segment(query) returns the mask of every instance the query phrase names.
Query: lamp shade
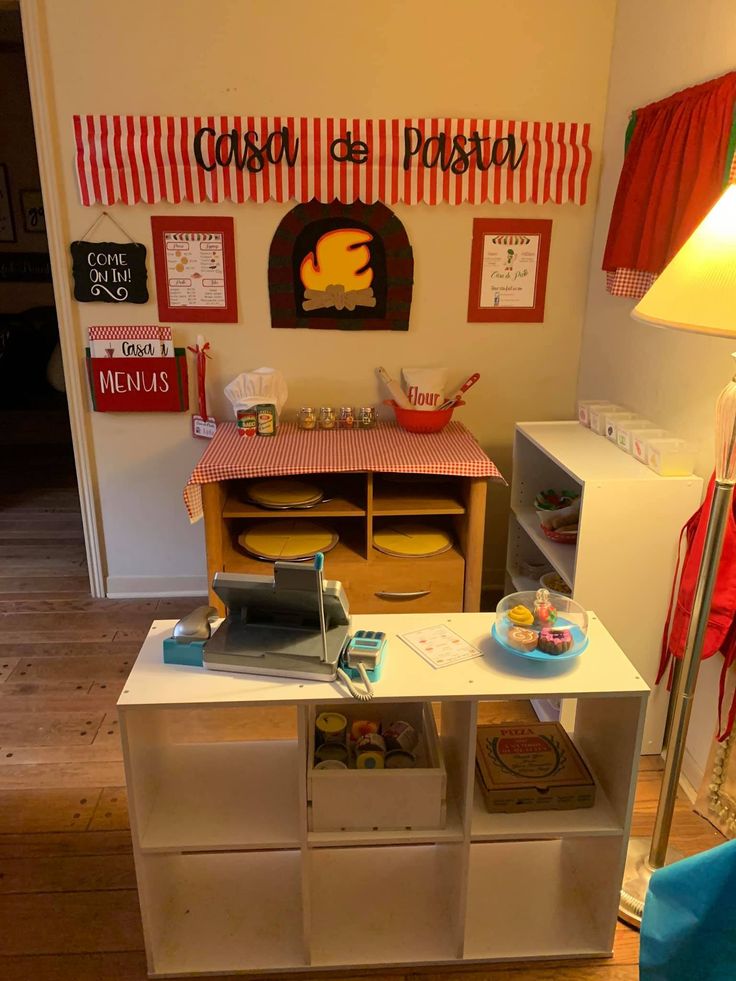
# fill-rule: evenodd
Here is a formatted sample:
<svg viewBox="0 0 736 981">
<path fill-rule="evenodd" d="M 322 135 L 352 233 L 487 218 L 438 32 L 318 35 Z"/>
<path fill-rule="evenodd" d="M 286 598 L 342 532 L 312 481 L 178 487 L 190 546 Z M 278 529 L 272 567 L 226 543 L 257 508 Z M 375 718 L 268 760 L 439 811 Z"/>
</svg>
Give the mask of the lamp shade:
<svg viewBox="0 0 736 981">
<path fill-rule="evenodd" d="M 736 185 L 730 185 L 705 218 L 665 268 L 631 313 L 633 318 L 661 326 L 717 336 L 736 338 Z"/>
</svg>

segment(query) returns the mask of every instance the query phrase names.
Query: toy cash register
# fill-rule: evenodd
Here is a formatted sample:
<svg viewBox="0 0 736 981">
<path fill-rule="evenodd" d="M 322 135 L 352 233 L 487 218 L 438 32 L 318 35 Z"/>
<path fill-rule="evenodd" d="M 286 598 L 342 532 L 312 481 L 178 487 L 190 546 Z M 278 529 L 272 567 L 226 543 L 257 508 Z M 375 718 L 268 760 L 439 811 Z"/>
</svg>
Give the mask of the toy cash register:
<svg viewBox="0 0 736 981">
<path fill-rule="evenodd" d="M 317 552 L 313 565 L 291 562 L 274 562 L 274 577 L 216 572 L 212 588 L 227 606 L 227 616 L 211 633 L 211 622 L 217 619 L 214 607 L 200 607 L 177 623 L 171 637 L 164 640 L 164 662 L 203 666 L 211 670 L 327 681 L 340 679 L 354 698 L 366 700 L 373 696 L 372 682 L 379 680 L 386 646 L 385 634 L 374 631 L 359 631 L 351 638 L 348 602 L 340 581 L 323 580 L 324 556 Z M 363 690 L 354 684 L 356 680 L 363 681 Z"/>
<path fill-rule="evenodd" d="M 227 606 L 227 615 L 205 646 L 203 659 L 205 667 L 214 670 L 325 680 L 335 680 L 340 654 L 349 636 L 350 617 L 347 599 L 340 582 L 323 580 L 321 561 L 314 566 L 288 562 L 275 562 L 273 577 L 216 572 L 212 588 Z"/>
</svg>

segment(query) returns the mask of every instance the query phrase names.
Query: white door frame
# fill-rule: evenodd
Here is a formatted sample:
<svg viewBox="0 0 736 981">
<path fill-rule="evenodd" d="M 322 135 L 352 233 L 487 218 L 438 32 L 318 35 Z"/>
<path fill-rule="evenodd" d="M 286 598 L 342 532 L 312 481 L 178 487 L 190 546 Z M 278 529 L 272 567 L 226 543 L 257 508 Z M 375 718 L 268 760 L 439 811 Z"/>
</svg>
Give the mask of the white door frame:
<svg viewBox="0 0 736 981">
<path fill-rule="evenodd" d="M 103 558 L 102 535 L 87 390 L 85 354 L 77 325 L 69 282 L 68 225 L 63 192 L 63 167 L 59 149 L 68 143 L 60 139 L 53 110 L 54 96 L 47 42 L 43 0 L 20 0 L 24 44 L 50 258 L 66 390 L 91 592 L 93 597 L 105 597 L 105 566 Z"/>
</svg>

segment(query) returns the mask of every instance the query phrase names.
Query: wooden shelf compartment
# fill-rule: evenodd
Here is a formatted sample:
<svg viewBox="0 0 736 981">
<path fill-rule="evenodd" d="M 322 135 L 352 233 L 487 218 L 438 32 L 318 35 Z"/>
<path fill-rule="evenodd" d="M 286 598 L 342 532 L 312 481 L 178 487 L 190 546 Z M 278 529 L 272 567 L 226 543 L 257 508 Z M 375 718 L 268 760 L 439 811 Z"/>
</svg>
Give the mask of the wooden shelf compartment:
<svg viewBox="0 0 736 981">
<path fill-rule="evenodd" d="M 300 851 L 147 855 L 142 857 L 141 875 L 148 900 L 144 922 L 149 948 L 149 970 L 152 976 L 199 973 L 223 973 L 304 967 L 307 963 L 303 935 Z"/>
<path fill-rule="evenodd" d="M 323 490 L 326 499 L 311 508 L 275 509 L 263 508 L 247 500 L 246 492 L 247 485 L 252 481 L 240 480 L 227 482 L 225 498 L 222 514 L 223 518 L 245 518 L 256 519 L 310 517 L 366 517 L 367 474 L 322 474 L 318 473 L 295 476 L 284 480 L 295 479 L 314 484 Z M 251 482 L 259 483 L 260 479 Z"/>
<path fill-rule="evenodd" d="M 423 559 L 408 559 L 389 556 L 370 548 L 367 557 L 361 547 L 364 540 L 358 529 L 351 530 L 335 525 L 341 539 L 334 549 L 325 554 L 325 578 L 341 581 L 351 607 L 364 613 L 395 613 L 410 605 L 411 612 L 456 612 L 462 605 L 465 561 L 457 546 L 440 555 Z M 223 571 L 263 575 L 272 575 L 273 564 L 247 555 L 234 544 L 238 529 L 233 527 L 232 533 L 223 536 Z"/>
<path fill-rule="evenodd" d="M 342 518 L 328 522 L 340 536 L 336 546 L 325 554 L 325 579 L 342 578 L 336 572 L 352 565 L 365 566 L 365 531 L 363 526 L 353 522 L 347 522 Z M 237 536 L 248 527 L 248 521 L 230 521 L 223 535 L 223 567 L 224 571 L 266 575 L 273 575 L 273 563 L 250 556 L 237 543 Z"/>
<path fill-rule="evenodd" d="M 365 517 L 366 509 L 343 497 L 337 496 L 308 508 L 268 509 L 241 500 L 231 495 L 226 500 L 223 511 L 223 518 L 273 519 L 278 518 L 314 518 L 337 517 L 343 518 L 350 517 Z"/>
<path fill-rule="evenodd" d="M 445 844 L 360 848 L 321 848 L 308 851 L 311 894 L 311 963 L 313 967 L 348 965 L 369 965 L 452 961 L 457 957 L 460 943 L 457 899 L 463 867 L 463 844 Z"/>
<path fill-rule="evenodd" d="M 377 473 L 374 477 L 373 502 L 373 515 L 378 516 L 430 515 L 448 514 L 453 515 L 461 515 L 466 513 L 461 481 L 449 479 L 443 481 L 433 480 L 404 482 L 387 480 Z"/>
<path fill-rule="evenodd" d="M 129 787 L 138 841 L 141 852 L 174 852 L 187 850 L 284 849 L 299 847 L 301 836 L 300 774 L 303 770 L 303 751 L 296 736 L 296 708 L 282 714 L 285 738 L 268 738 L 266 713 L 260 708 L 228 708 L 212 711 L 185 709 L 137 712 L 126 724 L 128 743 L 139 776 Z"/>
<path fill-rule="evenodd" d="M 493 958 L 519 960 L 610 955 L 612 950 L 618 895 L 619 868 L 622 837 L 600 837 L 478 843 L 470 844 L 468 893 L 464 953 L 465 960 Z"/>
<path fill-rule="evenodd" d="M 396 605 L 382 606 L 373 594 L 372 537 L 374 523 L 411 515 L 441 522 L 451 528 L 456 542 L 455 555 L 461 555 L 461 561 L 455 561 L 447 592 L 436 579 L 432 588 L 434 597 L 440 596 L 441 602 L 438 612 L 472 611 L 479 609 L 487 479 L 430 474 L 410 483 L 391 480 L 391 474 L 371 471 L 356 471 L 347 473 L 314 473 L 293 475 L 299 479 L 310 480 L 324 489 L 329 499 L 312 508 L 269 511 L 247 501 L 243 489 L 247 481 L 225 480 L 202 485 L 210 601 L 222 615 L 225 607 L 211 588 L 214 573 L 221 570 L 254 574 L 268 574 L 268 565 L 243 554 L 234 543 L 234 534 L 247 523 L 254 524 L 259 521 L 297 518 L 323 520 L 334 525 L 342 540 L 334 551 L 326 555 L 326 576 L 352 583 L 352 592 L 348 594 L 354 612 L 396 612 Z M 400 609 L 423 613 L 432 609 L 422 597 L 415 597 L 414 605 L 406 595 L 402 600 Z M 442 565 L 442 583 L 448 582 L 449 568 Z M 362 605 L 366 596 L 370 605 Z"/>
</svg>

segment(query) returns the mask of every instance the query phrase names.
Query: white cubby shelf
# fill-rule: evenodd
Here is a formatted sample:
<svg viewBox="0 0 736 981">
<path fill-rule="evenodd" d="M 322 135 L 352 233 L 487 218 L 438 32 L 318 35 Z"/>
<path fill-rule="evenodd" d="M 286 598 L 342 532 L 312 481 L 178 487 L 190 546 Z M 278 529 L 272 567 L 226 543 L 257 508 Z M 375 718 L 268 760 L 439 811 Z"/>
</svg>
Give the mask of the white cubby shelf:
<svg viewBox="0 0 736 981">
<path fill-rule="evenodd" d="M 595 611 L 651 688 L 655 686 L 663 627 L 666 617 L 681 528 L 700 503 L 703 490 L 701 477 L 662 477 L 617 447 L 614 443 L 574 421 L 518 423 L 515 427 L 505 592 L 539 589 L 539 579 L 529 575 L 527 564 L 547 563 L 570 586 L 574 599 L 584 607 Z M 581 498 L 579 530 L 576 544 L 552 542 L 542 533 L 533 503 L 539 491 L 547 489 L 579 491 Z M 642 746 L 643 752 L 653 754 L 661 751 L 668 700 L 666 688 L 660 685 L 650 696 Z"/>
<path fill-rule="evenodd" d="M 437 756 L 446 775 L 446 820 L 442 827 L 309 831 L 309 734 L 316 707 L 352 707 L 340 688 L 331 684 L 228 674 L 162 663 L 162 639 L 171 633 L 173 621 L 154 622 L 120 698 L 119 707 L 136 867 L 149 972 L 152 977 L 465 963 L 479 961 L 607 956 L 611 954 L 648 689 L 644 681 L 593 613 L 585 655 L 551 672 L 502 652 L 490 638 L 490 614 L 462 614 L 410 614 L 354 617 L 353 628 L 386 630 L 389 640 L 387 659 L 371 710 L 410 713 L 411 705 L 433 703 L 438 722 Z M 475 775 L 476 730 L 483 703 L 527 699 L 577 698 L 573 737 L 596 779 L 596 805 L 586 810 L 490 815 L 483 805 Z M 482 657 L 435 671 L 396 635 L 443 621 L 482 651 Z M 404 795 L 418 784 L 407 770 Z"/>
</svg>

